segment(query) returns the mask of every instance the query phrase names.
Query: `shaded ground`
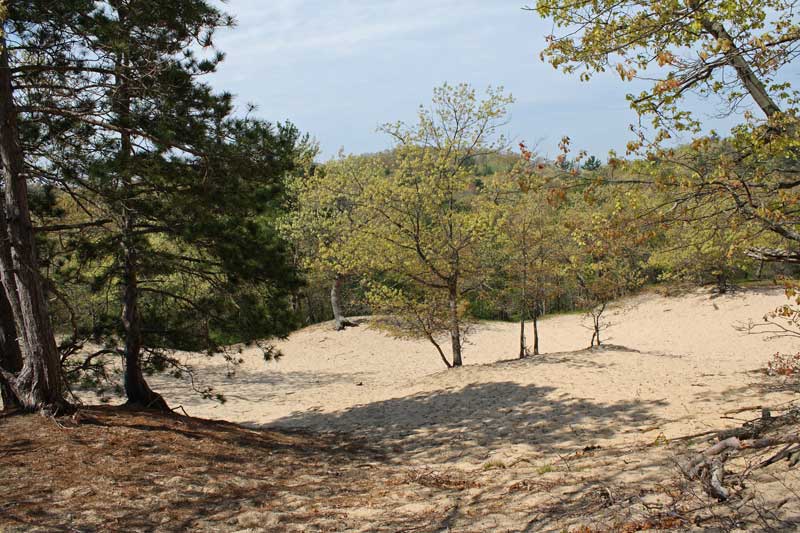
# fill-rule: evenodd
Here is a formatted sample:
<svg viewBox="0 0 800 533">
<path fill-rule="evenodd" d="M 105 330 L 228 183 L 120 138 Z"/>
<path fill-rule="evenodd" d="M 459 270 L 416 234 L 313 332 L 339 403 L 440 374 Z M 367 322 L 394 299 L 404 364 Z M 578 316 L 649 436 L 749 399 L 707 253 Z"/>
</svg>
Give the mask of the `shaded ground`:
<svg viewBox="0 0 800 533">
<path fill-rule="evenodd" d="M 413 460 L 424 464 L 463 461 L 479 466 L 498 452 L 510 452 L 516 450 L 543 455 L 572 452 L 613 437 L 622 429 L 656 423 L 651 410 L 663 402 L 627 401 L 606 404 L 560 395 L 558 389 L 500 381 L 468 384 L 464 387 L 431 391 L 353 407 L 336 413 L 304 412 L 274 422 L 283 427 L 312 427 L 351 432 L 387 449 L 402 453 L 402 462 Z"/>
<path fill-rule="evenodd" d="M 76 417 L 56 420 L 33 415 L 1 417 L 0 425 L 0 483 L 4 489 L 0 507 L 0 528 L 4 531 L 396 531 L 480 531 L 514 523 L 514 530 L 540 531 L 547 526 L 585 520 L 586 514 L 609 509 L 608 496 L 602 496 L 599 484 L 580 474 L 582 459 L 599 460 L 588 450 L 563 456 L 563 465 L 535 465 L 531 459 L 508 465 L 497 460 L 469 473 L 455 468 L 409 468 L 380 453 L 340 436 L 318 436 L 309 434 L 251 430 L 226 423 L 174 416 L 152 416 L 111 408 L 82 409 Z M 621 497 L 622 491 L 609 476 L 601 482 Z M 461 448 L 467 444 L 454 439 L 450 447 Z M 520 479 L 509 482 L 507 472 L 515 472 Z M 468 424 L 463 432 L 468 436 L 476 429 Z M 609 525 L 620 523 L 617 517 Z"/>
<path fill-rule="evenodd" d="M 566 445 L 566 430 L 543 430 L 543 436 L 560 446 L 534 454 L 504 453 L 503 436 L 484 435 L 480 424 L 466 419 L 461 432 L 465 439 L 452 438 L 445 423 L 438 446 L 470 452 L 487 445 L 494 448 L 491 459 L 468 466 L 463 461 L 454 467 L 440 461 L 421 466 L 414 449 L 372 446 L 342 434 L 319 435 L 283 430 L 253 430 L 232 424 L 177 416 L 149 415 L 106 407 L 81 409 L 75 417 L 55 419 L 34 415 L 2 415 L 0 421 L 0 531 L 138 531 L 420 531 L 424 532 L 553 531 L 588 533 L 649 530 L 788 531 L 800 525 L 799 479 L 795 471 L 778 463 L 749 478 L 747 492 L 724 505 L 713 503 L 696 484 L 684 482 L 675 465 L 691 450 L 704 449 L 708 444 L 642 439 L 630 446 Z M 637 413 L 641 409 L 619 406 L 608 411 L 608 422 Z"/>
<path fill-rule="evenodd" d="M 35 415 L 0 416 L 0 531 L 230 531 L 252 528 L 267 531 L 306 530 L 310 527 L 319 531 L 351 529 L 364 522 L 361 517 L 351 518 L 347 512 L 381 496 L 387 486 L 405 484 L 401 472 L 394 472 L 382 465 L 380 455 L 363 447 L 337 440 L 298 433 L 248 430 L 231 424 L 175 416 L 145 415 L 113 408 L 82 409 L 76 417 L 56 420 Z M 401 514 L 394 518 L 384 516 L 374 529 L 392 531 L 404 528 L 405 518 Z M 374 481 L 363 472 L 380 472 Z M 434 512 L 429 519 L 432 525 L 439 518 Z"/>
</svg>

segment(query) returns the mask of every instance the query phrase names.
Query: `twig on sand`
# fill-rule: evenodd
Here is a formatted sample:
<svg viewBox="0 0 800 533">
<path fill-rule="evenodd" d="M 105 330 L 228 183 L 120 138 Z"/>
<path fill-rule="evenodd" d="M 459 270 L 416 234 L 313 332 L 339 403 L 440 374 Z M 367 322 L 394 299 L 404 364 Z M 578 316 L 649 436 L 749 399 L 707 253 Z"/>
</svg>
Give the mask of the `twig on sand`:
<svg viewBox="0 0 800 533">
<path fill-rule="evenodd" d="M 717 434 L 720 432 L 717 430 L 709 430 L 711 431 L 706 431 L 689 435 L 671 438 L 668 440 L 673 441 L 693 440 L 693 439 Z"/>
<path fill-rule="evenodd" d="M 181 410 L 186 417 L 188 417 L 190 416 L 182 405 L 179 405 L 171 409 L 171 411 L 175 412 L 179 409 Z"/>
</svg>

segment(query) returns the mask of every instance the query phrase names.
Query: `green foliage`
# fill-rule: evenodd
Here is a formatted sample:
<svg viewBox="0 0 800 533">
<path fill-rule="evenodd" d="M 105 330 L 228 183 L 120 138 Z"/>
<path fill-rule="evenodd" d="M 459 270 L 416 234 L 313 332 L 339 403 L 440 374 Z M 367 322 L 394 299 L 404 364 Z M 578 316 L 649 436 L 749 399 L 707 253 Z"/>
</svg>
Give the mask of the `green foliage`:
<svg viewBox="0 0 800 533">
<path fill-rule="evenodd" d="M 579 302 L 591 318 L 593 331 L 592 344 L 600 345 L 603 316 L 609 302 L 631 292 L 643 284 L 645 280 L 643 266 L 652 248 L 649 243 L 655 234 L 647 226 L 647 219 L 641 216 L 644 198 L 640 191 L 633 189 L 601 189 L 587 191 L 583 196 L 574 200 L 569 217 L 571 232 L 576 248 L 569 262 L 571 273 L 578 285 Z"/>
<path fill-rule="evenodd" d="M 215 29 L 232 25 L 232 19 L 204 0 L 183 0 L 165 3 L 75 2 L 16 2 L 10 11 L 10 25 L 22 46 L 11 58 L 18 72 L 21 128 L 30 170 L 47 181 L 43 191 L 53 190 L 51 202 L 61 210 L 40 209 L 42 224 L 62 227 L 44 245 L 51 292 L 59 299 L 57 315 L 70 321 L 69 336 L 62 349 L 70 354 L 89 340 L 102 346 L 104 351 L 125 353 L 129 365 L 138 366 L 140 348 L 146 353 L 140 364 L 147 370 L 162 370 L 175 361 L 168 356 L 173 349 L 216 351 L 222 344 L 285 335 L 297 325 L 288 300 L 300 283 L 292 264 L 291 253 L 277 222 L 285 207 L 285 181 L 314 155 L 314 147 L 291 125 L 232 118 L 232 96 L 215 93 L 198 79 L 213 70 L 223 56 L 210 47 Z M 265 357 L 275 355 L 265 344 Z"/>
<path fill-rule="evenodd" d="M 588 157 L 581 167 L 583 170 L 590 171 L 594 171 L 599 170 L 602 166 L 602 162 L 596 157 L 593 155 Z"/>
<path fill-rule="evenodd" d="M 800 242 L 798 204 L 800 183 L 796 179 L 800 149 L 797 109 L 798 95 L 789 82 L 781 81 L 781 70 L 793 61 L 800 31 L 793 13 L 795 3 L 777 0 L 755 4 L 736 0 L 717 0 L 710 2 L 655 2 L 640 0 L 628 3 L 550 0 L 539 0 L 535 9 L 563 31 L 563 36 L 550 36 L 542 57 L 564 72 L 579 72 L 582 80 L 589 80 L 596 73 L 615 68 L 623 80 L 642 78 L 652 81 L 649 89 L 628 99 L 643 120 L 650 119 L 654 132 L 651 136 L 643 129 L 628 146 L 628 153 L 644 154 L 646 160 L 628 165 L 627 175 L 636 174 L 636 182 L 670 190 L 672 201 L 663 203 L 661 211 L 667 220 L 713 220 L 737 216 L 739 229 L 752 224 L 777 237 L 777 247 L 767 248 L 750 228 L 736 236 L 743 241 L 735 246 L 751 256 L 770 261 L 796 261 Z M 748 99 L 755 103 L 764 118 L 747 109 L 724 141 L 715 134 L 700 136 L 701 123 L 685 106 L 684 96 L 691 92 L 718 97 L 732 114 Z M 679 149 L 665 147 L 663 142 L 682 129 L 698 135 L 689 146 Z"/>
<path fill-rule="evenodd" d="M 492 290 L 484 292 L 487 298 L 508 301 L 521 321 L 536 318 L 543 313 L 546 303 L 552 301 L 568 290 L 570 283 L 567 266 L 572 243 L 563 215 L 568 203 L 559 195 L 561 191 L 544 177 L 541 163 L 537 163 L 523 144 L 521 157 L 510 172 L 496 175 L 491 182 L 494 208 L 500 213 L 499 223 L 500 235 L 498 241 L 502 247 L 499 264 L 500 274 L 490 286 Z M 520 354 L 526 353 L 527 348 L 523 345 Z"/>
<path fill-rule="evenodd" d="M 718 95 L 734 109 L 745 94 L 772 92 L 772 97 L 791 105 L 796 101 L 795 93 L 776 80 L 778 72 L 794 59 L 793 50 L 800 36 L 799 28 L 792 15 L 794 3 L 790 1 L 772 0 L 756 4 L 739 0 L 660 2 L 645 0 L 621 3 L 608 0 L 592 1 L 538 0 L 535 8 L 541 16 L 552 19 L 556 28 L 563 30 L 563 35 L 550 35 L 541 57 L 565 72 L 579 74 L 581 80 L 589 80 L 596 73 L 614 69 L 626 82 L 640 77 L 652 82 L 652 87 L 638 95 L 629 97 L 633 107 L 642 114 L 651 117 L 660 137 L 667 138 L 669 128 L 698 130 L 701 124 L 682 104 L 683 98 L 690 90 L 705 95 Z M 756 101 L 761 108 L 777 110 L 778 105 L 767 96 Z M 759 78 L 752 77 L 744 71 L 757 72 Z"/>
<path fill-rule="evenodd" d="M 754 238 L 743 228 L 737 227 L 738 219 L 719 216 L 705 219 L 702 224 L 693 221 L 671 223 L 664 232 L 661 245 L 656 248 L 647 263 L 662 273 L 659 280 L 668 281 L 680 280 L 700 284 L 714 283 L 720 292 L 725 292 L 734 280 L 743 278 L 748 271 L 754 271 L 754 260 L 746 256 L 742 247 L 744 243 L 754 243 Z"/>
<path fill-rule="evenodd" d="M 377 158 L 368 156 L 345 156 L 341 153 L 339 159 L 311 168 L 305 173 L 294 178 L 290 185 L 290 193 L 293 200 L 293 208 L 285 219 L 285 230 L 291 236 L 301 256 L 301 266 L 313 276 L 329 279 L 336 275 L 348 275 L 356 272 L 359 265 L 358 234 L 365 231 L 370 221 L 364 208 L 364 192 L 368 183 L 387 171 Z"/>
<path fill-rule="evenodd" d="M 378 175 L 366 185 L 364 197 L 370 225 L 362 234 L 361 250 L 381 250 L 364 257 L 368 269 L 385 273 L 385 280 L 395 281 L 392 286 L 372 287 L 369 298 L 377 312 L 402 311 L 403 323 L 420 327 L 410 329 L 432 340 L 440 333 L 449 332 L 453 356 L 451 365 L 460 366 L 465 328 L 466 294 L 479 289 L 490 274 L 497 249 L 495 240 L 498 214 L 484 202 L 485 190 L 477 186 L 468 162 L 478 155 L 499 153 L 506 143 L 498 131 L 511 99 L 499 90 L 488 90 L 484 99 L 479 100 L 474 90 L 464 84 L 456 86 L 445 85 L 435 90 L 431 109 L 421 107 L 416 125 L 386 124 L 382 129 L 397 141 L 396 159 L 389 171 Z M 422 327 L 419 316 L 426 317 Z"/>
</svg>

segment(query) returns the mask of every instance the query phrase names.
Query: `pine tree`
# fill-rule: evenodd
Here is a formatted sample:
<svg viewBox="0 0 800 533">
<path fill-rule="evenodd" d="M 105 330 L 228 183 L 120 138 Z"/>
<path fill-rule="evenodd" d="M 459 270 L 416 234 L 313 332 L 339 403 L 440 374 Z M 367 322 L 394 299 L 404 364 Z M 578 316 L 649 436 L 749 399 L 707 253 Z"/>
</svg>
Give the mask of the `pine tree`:
<svg viewBox="0 0 800 533">
<path fill-rule="evenodd" d="M 165 410 L 166 402 L 148 386 L 142 370 L 163 368 L 173 362 L 167 352 L 175 348 L 215 350 L 226 339 L 286 334 L 292 325 L 286 294 L 298 282 L 288 263 L 286 248 L 274 224 L 282 204 L 283 180 L 306 145 L 293 126 L 229 118 L 233 106 L 229 94 L 216 95 L 198 79 L 213 70 L 223 55 L 212 50 L 214 30 L 231 24 L 232 20 L 205 1 L 147 2 L 111 1 L 89 5 L 70 25 L 41 24 L 34 15 L 52 16 L 43 3 L 31 2 L 19 14 L 18 34 L 28 49 L 43 52 L 19 55 L 23 106 L 27 141 L 32 148 L 29 165 L 59 189 L 75 217 L 68 227 L 59 263 L 62 284 L 95 295 L 117 293 L 116 303 L 92 307 L 93 322 L 83 321 L 71 342 L 78 345 L 89 336 L 106 344 L 101 352 L 123 354 L 125 391 L 131 404 Z M 66 44 L 52 51 L 40 45 L 55 39 Z"/>
</svg>

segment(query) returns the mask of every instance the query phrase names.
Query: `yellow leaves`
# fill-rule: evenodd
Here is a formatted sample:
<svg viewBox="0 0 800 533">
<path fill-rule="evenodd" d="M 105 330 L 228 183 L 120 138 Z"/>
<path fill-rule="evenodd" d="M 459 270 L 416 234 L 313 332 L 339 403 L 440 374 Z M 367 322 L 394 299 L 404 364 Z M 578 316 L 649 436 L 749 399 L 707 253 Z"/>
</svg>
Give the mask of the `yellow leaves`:
<svg viewBox="0 0 800 533">
<path fill-rule="evenodd" d="M 565 190 L 561 188 L 554 189 L 550 189 L 547 194 L 546 201 L 551 206 L 557 206 L 566 200 L 567 195 Z"/>
<path fill-rule="evenodd" d="M 664 80 L 660 80 L 655 84 L 654 91 L 655 94 L 661 94 L 679 89 L 681 86 L 680 80 L 673 78 L 668 78 Z"/>
<path fill-rule="evenodd" d="M 672 138 L 672 136 L 667 129 L 660 129 L 657 134 L 655 138 L 655 143 L 657 144 L 665 140 Z"/>
<path fill-rule="evenodd" d="M 691 146 L 693 150 L 697 151 L 701 151 L 707 149 L 710 141 L 707 137 L 700 137 L 692 140 Z"/>
<path fill-rule="evenodd" d="M 629 141 L 626 146 L 627 152 L 629 153 L 633 153 L 640 149 L 642 145 L 641 146 L 641 142 L 637 141 Z"/>
<path fill-rule="evenodd" d="M 530 161 L 532 156 L 532 151 L 528 150 L 524 142 L 519 142 L 519 146 L 521 153 L 522 158 L 526 161 Z"/>
<path fill-rule="evenodd" d="M 662 67 L 668 64 L 672 64 L 675 59 L 674 55 L 668 51 L 663 51 L 658 53 L 656 57 L 657 63 L 660 67 Z"/>
<path fill-rule="evenodd" d="M 632 68 L 626 68 L 622 63 L 616 65 L 616 69 L 622 81 L 631 81 L 635 78 L 637 73 L 636 69 Z"/>
</svg>

